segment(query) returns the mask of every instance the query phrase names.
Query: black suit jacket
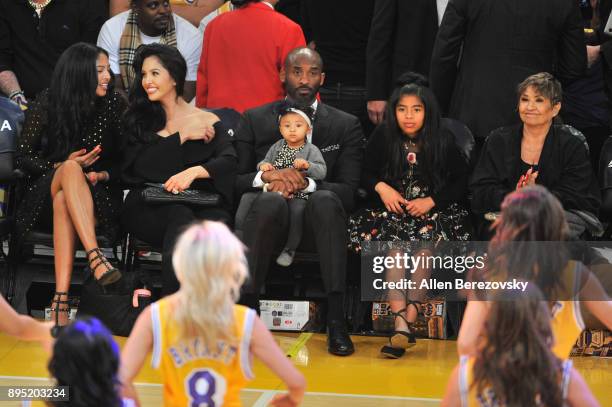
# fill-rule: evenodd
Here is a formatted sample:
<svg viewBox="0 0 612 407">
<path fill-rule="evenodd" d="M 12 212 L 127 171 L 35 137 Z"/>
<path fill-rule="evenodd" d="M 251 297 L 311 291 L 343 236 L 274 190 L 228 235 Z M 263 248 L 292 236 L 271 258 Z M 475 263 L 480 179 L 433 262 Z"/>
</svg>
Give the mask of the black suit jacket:
<svg viewBox="0 0 612 407">
<path fill-rule="evenodd" d="M 363 151 L 363 134 L 358 119 L 354 116 L 319 102 L 314 121 L 312 143 L 320 149 L 327 166 L 327 172 L 326 179 L 317 186 L 317 190 L 330 190 L 336 193 L 341 200 L 346 211 L 350 211 L 354 205 L 354 193 L 360 182 L 361 166 Z M 236 182 L 236 189 L 237 197 L 250 190 L 256 190 L 251 186 L 257 173 L 256 164 L 262 160 L 271 146 L 281 138 L 278 126 L 278 107 L 282 101 L 278 101 L 248 110 L 244 113 L 235 136 L 235 143 L 238 156 L 238 176 Z"/>
<path fill-rule="evenodd" d="M 450 117 L 465 123 L 474 133 L 477 138 L 485 138 L 494 129 L 517 122 L 516 108 L 517 104 L 516 86 L 528 76 L 543 71 L 552 73 L 562 80 L 572 80 L 582 76 L 586 68 L 586 52 L 582 22 L 577 0 L 450 0 L 438 33 L 431 61 L 430 82 L 443 111 Z"/>
<path fill-rule="evenodd" d="M 438 18 L 436 0 L 376 0 L 367 48 L 367 74 L 366 79 L 368 100 L 387 100 L 398 76 L 408 71 L 415 71 L 428 77 L 432 51 L 438 27 Z"/>
</svg>

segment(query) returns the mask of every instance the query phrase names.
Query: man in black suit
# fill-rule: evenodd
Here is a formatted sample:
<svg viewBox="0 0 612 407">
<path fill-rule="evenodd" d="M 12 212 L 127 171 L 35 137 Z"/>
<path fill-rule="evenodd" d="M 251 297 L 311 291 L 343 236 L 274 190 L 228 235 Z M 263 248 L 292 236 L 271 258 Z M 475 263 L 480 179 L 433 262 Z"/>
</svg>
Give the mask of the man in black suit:
<svg viewBox="0 0 612 407">
<path fill-rule="evenodd" d="M 374 12 L 367 47 L 367 67 L 366 76 L 367 98 L 367 108 L 370 119 L 374 124 L 380 124 L 383 118 L 387 101 L 398 77 L 405 72 L 412 71 L 428 76 L 432 52 L 438 27 L 438 14 L 436 0 L 375 0 Z"/>
<path fill-rule="evenodd" d="M 328 298 L 328 351 L 337 355 L 350 355 L 355 350 L 348 334 L 344 318 L 344 294 L 346 279 L 347 237 L 347 215 L 354 206 L 353 196 L 360 180 L 363 136 L 358 118 L 317 101 L 316 95 L 324 80 L 322 61 L 318 53 L 308 48 L 298 48 L 287 56 L 281 75 L 290 103 L 313 108 L 315 112 L 311 142 L 320 149 L 327 165 L 326 180 L 316 185 L 294 168 L 256 173 L 256 164 L 263 159 L 270 146 L 281 138 L 278 128 L 278 108 L 282 101 L 274 102 L 245 112 L 236 135 L 236 146 L 239 166 L 236 184 L 238 196 L 245 192 L 256 191 L 265 183 L 268 191 L 277 193 L 260 193 L 253 201 L 247 194 L 241 201 L 236 221 L 247 247 L 251 278 L 250 284 L 245 287 L 241 303 L 257 308 L 260 289 L 264 285 L 273 252 L 281 248 L 286 239 L 289 218 L 286 198 L 296 191 L 306 188 L 317 189 L 309 197 L 304 216 L 304 232 L 300 249 L 306 251 L 314 251 L 319 254 L 321 272 Z"/>
<path fill-rule="evenodd" d="M 495 0 L 451 0 L 448 5 L 437 36 L 431 62 L 430 81 L 444 115 L 458 120 L 466 124 L 481 143 L 493 129 L 518 122 L 516 86 L 527 77 L 538 72 L 551 72 L 564 83 L 580 78 L 586 70 L 586 53 L 582 21 L 577 0 Z"/>
</svg>

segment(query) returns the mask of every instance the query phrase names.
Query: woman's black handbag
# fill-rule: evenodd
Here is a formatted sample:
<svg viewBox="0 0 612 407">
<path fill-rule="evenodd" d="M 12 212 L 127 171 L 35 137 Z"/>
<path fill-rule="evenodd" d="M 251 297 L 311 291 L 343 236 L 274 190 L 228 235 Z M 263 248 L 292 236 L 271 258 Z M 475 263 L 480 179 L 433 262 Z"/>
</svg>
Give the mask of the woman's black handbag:
<svg viewBox="0 0 612 407">
<path fill-rule="evenodd" d="M 151 302 L 150 290 L 146 295 L 147 290 L 141 288 L 148 286 L 139 272 L 124 272 L 122 278 L 114 284 L 103 287 L 98 284 L 92 275 L 84 282 L 78 308 L 78 316 L 86 315 L 98 318 L 107 326 L 114 335 L 123 336 L 129 336 L 131 330 L 140 314 Z"/>
<path fill-rule="evenodd" d="M 142 190 L 142 196 L 144 201 L 149 204 L 158 204 L 175 203 L 206 207 L 215 207 L 221 205 L 221 197 L 219 194 L 193 189 L 188 189 L 177 194 L 170 193 L 163 188 L 163 184 L 152 184 L 146 183 L 147 187 Z"/>
</svg>

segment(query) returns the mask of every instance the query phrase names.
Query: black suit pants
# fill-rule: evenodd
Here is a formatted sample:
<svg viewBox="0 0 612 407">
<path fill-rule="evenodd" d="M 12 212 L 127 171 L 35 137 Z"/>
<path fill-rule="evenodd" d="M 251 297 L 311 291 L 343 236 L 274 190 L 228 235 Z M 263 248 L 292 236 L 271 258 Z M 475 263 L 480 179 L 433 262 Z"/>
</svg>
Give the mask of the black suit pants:
<svg viewBox="0 0 612 407">
<path fill-rule="evenodd" d="M 179 290 L 179 283 L 176 278 L 172 264 L 172 254 L 176 240 L 187 226 L 199 220 L 215 220 L 230 224 L 231 218 L 229 211 L 222 208 L 195 207 L 179 204 L 149 205 L 142 200 L 140 190 L 134 190 L 129 193 L 125 203 L 121 219 L 123 226 L 128 233 L 151 245 L 162 249 L 162 295 L 169 295 Z"/>
<path fill-rule="evenodd" d="M 321 190 L 310 195 L 305 209 L 302 240 L 298 250 L 318 253 L 320 258 L 320 269 L 326 293 L 344 293 L 346 283 L 347 235 L 347 217 L 340 200 L 334 192 Z M 248 199 L 240 204 L 251 205 L 244 219 L 237 220 L 237 224 L 241 224 L 243 241 L 248 248 L 247 256 L 252 279 L 244 289 L 245 293 L 257 295 L 265 282 L 273 254 L 281 249 L 286 241 L 289 225 L 290 214 L 287 200 L 280 195 L 272 193 L 263 193 L 256 196 L 253 200 Z"/>
</svg>

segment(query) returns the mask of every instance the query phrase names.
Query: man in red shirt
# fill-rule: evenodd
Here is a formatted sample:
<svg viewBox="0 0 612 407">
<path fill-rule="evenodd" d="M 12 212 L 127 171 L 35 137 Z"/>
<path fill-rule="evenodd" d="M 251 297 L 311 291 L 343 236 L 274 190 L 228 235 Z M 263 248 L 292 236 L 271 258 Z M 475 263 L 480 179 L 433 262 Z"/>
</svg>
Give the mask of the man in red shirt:
<svg viewBox="0 0 612 407">
<path fill-rule="evenodd" d="M 221 107 L 232 108 L 240 112 L 283 98 L 285 94 L 279 76 L 279 72 L 288 53 L 298 47 L 305 46 L 305 40 L 301 27 L 273 9 L 278 0 L 231 0 L 232 4 L 240 8 L 229 13 L 225 13 L 217 17 L 208 24 L 204 34 L 203 47 L 197 78 L 196 105 L 200 107 L 213 108 Z"/>
</svg>

